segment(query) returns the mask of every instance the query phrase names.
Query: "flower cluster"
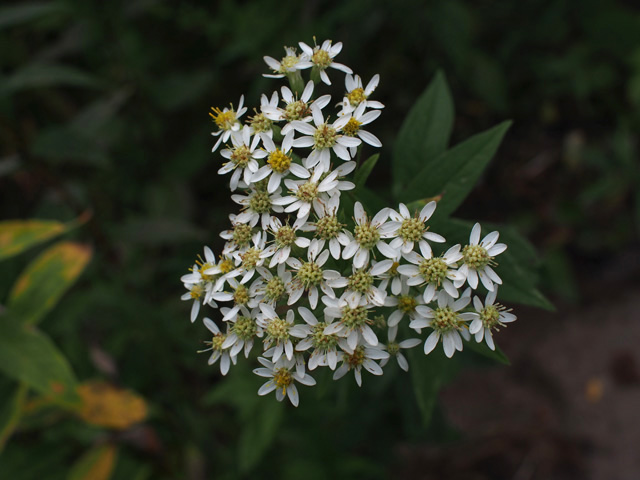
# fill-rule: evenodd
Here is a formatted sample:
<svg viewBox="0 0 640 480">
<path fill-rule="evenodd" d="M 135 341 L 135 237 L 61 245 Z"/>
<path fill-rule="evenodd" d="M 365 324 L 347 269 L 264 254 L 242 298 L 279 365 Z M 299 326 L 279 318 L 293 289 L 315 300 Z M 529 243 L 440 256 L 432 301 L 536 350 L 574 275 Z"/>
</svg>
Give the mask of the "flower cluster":
<svg viewBox="0 0 640 480">
<path fill-rule="evenodd" d="M 493 332 L 516 317 L 495 301 L 500 278 L 494 269 L 496 257 L 507 248 L 493 231 L 482 238 L 480 224 L 473 226 L 468 244 L 442 248 L 446 238 L 430 230 L 429 221 L 437 206 L 433 200 L 415 211 L 403 204 L 370 215 L 359 201 L 350 200 L 346 208 L 345 193 L 356 187 L 349 178 L 357 167 L 356 155 L 363 146 L 380 147 L 381 143 L 368 126 L 379 117 L 384 105 L 372 98 L 380 78 L 377 74 L 366 84 L 345 65 L 333 61 L 343 47 L 328 40 L 313 47 L 300 42 L 301 53 L 288 47 L 282 60 L 264 57 L 273 78 L 288 78 L 290 86 L 262 96 L 259 109 L 242 123 L 244 98 L 234 107 L 211 109 L 218 139 L 214 151 L 224 142 L 220 175 L 228 175 L 232 198 L 241 208 L 229 217 L 231 227 L 220 234 L 225 243 L 218 258 L 208 246 L 182 280 L 187 291 L 181 298 L 192 302 L 191 321 L 195 322 L 203 305 L 218 310 L 216 321 L 204 317 L 204 325 L 211 333 L 209 364 L 219 361 L 223 376 L 241 353 L 248 359 L 257 343 L 260 366 L 253 373 L 268 379 L 258 392 L 260 396 L 275 391 L 278 401 L 287 397 L 295 406 L 300 401 L 296 383 L 308 386 L 316 384 L 310 373 L 321 367 L 332 369 L 335 380 L 352 371 L 356 381 L 361 386 L 363 370 L 380 376 L 392 357 L 405 372 L 410 367 L 402 351 L 423 343 L 427 355 L 440 343 L 447 357 L 463 349 L 463 341 L 485 342 L 494 350 Z M 318 86 L 330 85 L 329 68 L 346 74 L 342 95 L 331 112 L 332 98 L 329 94 L 318 95 Z M 481 284 L 489 292 L 484 301 L 471 293 Z M 304 84 L 301 72 L 311 68 L 310 80 Z M 412 332 L 408 338 L 398 339 L 399 332 Z"/>
</svg>

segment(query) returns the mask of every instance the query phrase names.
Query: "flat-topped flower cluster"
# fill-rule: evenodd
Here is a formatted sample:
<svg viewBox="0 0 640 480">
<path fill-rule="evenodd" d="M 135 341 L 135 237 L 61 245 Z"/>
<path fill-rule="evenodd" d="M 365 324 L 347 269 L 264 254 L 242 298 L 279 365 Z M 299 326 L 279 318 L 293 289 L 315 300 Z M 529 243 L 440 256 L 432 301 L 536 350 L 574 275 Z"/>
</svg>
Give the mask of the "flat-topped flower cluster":
<svg viewBox="0 0 640 480">
<path fill-rule="evenodd" d="M 497 286 L 503 282 L 494 270 L 496 256 L 508 248 L 498 241 L 498 231 L 481 237 L 481 226 L 473 226 L 468 244 L 442 248 L 446 238 L 430 230 L 429 221 L 437 206 L 434 200 L 413 211 L 403 204 L 368 214 L 360 201 L 344 200 L 356 186 L 349 178 L 358 166 L 354 159 L 364 144 L 380 148 L 381 142 L 368 128 L 379 117 L 385 105 L 371 98 L 380 80 L 377 74 L 366 84 L 346 66 L 333 61 L 343 47 L 328 40 L 312 47 L 300 42 L 301 53 L 286 46 L 283 59 L 264 58 L 273 72 L 265 77 L 288 78 L 290 86 L 263 96 L 253 116 L 240 120 L 247 110 L 242 96 L 237 106 L 213 110 L 210 114 L 217 128 L 213 135 L 219 137 L 212 151 L 225 144 L 220 153 L 224 160 L 218 174 L 230 176 L 231 197 L 241 210 L 229 216 L 230 228 L 219 234 L 226 242 L 218 257 L 205 245 L 204 254 L 181 279 L 187 291 L 181 299 L 192 301 L 191 322 L 195 322 L 203 306 L 214 308 L 202 322 L 211 333 L 209 364 L 219 362 L 223 376 L 241 353 L 248 359 L 256 346 L 260 365 L 253 372 L 268 379 L 258 392 L 261 396 L 275 390 L 278 401 L 287 396 L 295 406 L 299 400 L 296 384 L 315 385 L 311 372 L 320 367 L 332 369 L 335 380 L 352 371 L 359 386 L 362 381 L 362 370 L 379 376 L 392 357 L 405 372 L 410 367 L 402 351 L 423 343 L 427 355 L 441 342 L 447 358 L 463 348 L 463 341 L 485 342 L 494 350 L 493 331 L 517 318 L 496 301 Z M 345 73 L 343 96 L 334 104 L 329 94 L 318 95 L 318 86 L 331 85 L 328 68 Z M 489 293 L 483 301 L 472 293 L 481 283 Z M 304 83 L 301 72 L 311 68 L 310 80 Z M 414 332 L 399 340 L 399 332 Z"/>
</svg>

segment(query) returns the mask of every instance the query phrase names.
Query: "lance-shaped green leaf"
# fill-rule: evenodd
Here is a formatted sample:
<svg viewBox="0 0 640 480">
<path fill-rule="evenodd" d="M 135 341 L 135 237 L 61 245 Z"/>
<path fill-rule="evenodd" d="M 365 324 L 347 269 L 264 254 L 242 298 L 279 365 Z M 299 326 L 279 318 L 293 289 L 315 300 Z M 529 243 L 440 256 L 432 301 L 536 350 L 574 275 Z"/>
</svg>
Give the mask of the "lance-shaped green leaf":
<svg viewBox="0 0 640 480">
<path fill-rule="evenodd" d="M 402 192 L 412 181 L 417 173 L 432 165 L 436 158 L 445 151 L 448 145 L 454 121 L 454 108 L 451 94 L 447 85 L 445 75 L 439 71 L 427 88 L 412 108 L 404 121 L 394 145 L 392 168 L 394 194 L 399 198 L 403 198 Z"/>
<path fill-rule="evenodd" d="M 85 222 L 88 218 L 90 214 L 83 214 L 75 220 L 65 223 L 56 221 L 42 220 L 9 220 L 0 222 L 0 260 L 16 255 L 29 248 L 46 241 L 74 228 Z"/>
<path fill-rule="evenodd" d="M 374 154 L 359 166 L 355 173 L 354 178 L 354 183 L 358 186 L 363 186 L 371 173 L 377 162 L 379 158 L 379 154 Z"/>
<path fill-rule="evenodd" d="M 0 453 L 1 453 L 7 441 L 12 434 L 19 423 L 22 411 L 22 407 L 27 391 L 26 385 L 20 384 L 13 395 L 10 397 L 3 399 L 3 405 L 0 409 Z"/>
<path fill-rule="evenodd" d="M 65 10 L 64 4 L 61 2 L 48 1 L 39 3 L 23 3 L 6 7 L 0 8 L 0 29 L 27 22 L 62 12 Z"/>
<path fill-rule="evenodd" d="M 25 384 L 56 402 L 73 407 L 79 405 L 79 398 L 76 391 L 77 381 L 65 357 L 45 334 L 30 326 L 25 326 L 6 313 L 0 319 L 0 370 L 7 375 Z"/>
<path fill-rule="evenodd" d="M 451 214 L 463 201 L 475 185 L 481 174 L 495 154 L 511 122 L 507 121 L 502 123 L 459 144 L 439 156 L 436 161 L 422 169 L 413 179 L 406 190 L 400 193 L 400 197 L 406 201 L 415 201 L 423 198 L 441 196 L 436 213 L 439 217 Z"/>
<path fill-rule="evenodd" d="M 511 365 L 510 361 L 504 352 L 496 345 L 495 350 L 491 350 L 488 346 L 484 340 L 481 342 L 476 342 L 473 334 L 470 341 L 464 343 L 464 348 L 467 348 L 483 356 L 503 364 L 506 365 Z"/>
<path fill-rule="evenodd" d="M 415 348 L 408 350 L 407 353 L 409 357 L 410 371 L 415 397 L 417 403 L 421 414 L 425 428 L 430 422 L 437 399 L 438 393 L 443 386 L 454 377 L 458 369 L 458 362 L 456 357 L 450 359 L 445 356 L 441 345 L 438 345 L 429 355 L 425 355 L 421 344 Z"/>
<path fill-rule="evenodd" d="M 40 321 L 57 303 L 62 295 L 71 287 L 85 267 L 91 256 L 91 249 L 84 245 L 71 242 L 62 242 L 56 244 L 42 253 L 22 272 L 10 293 L 7 305 L 13 317 L 25 324 L 34 324 Z"/>
</svg>

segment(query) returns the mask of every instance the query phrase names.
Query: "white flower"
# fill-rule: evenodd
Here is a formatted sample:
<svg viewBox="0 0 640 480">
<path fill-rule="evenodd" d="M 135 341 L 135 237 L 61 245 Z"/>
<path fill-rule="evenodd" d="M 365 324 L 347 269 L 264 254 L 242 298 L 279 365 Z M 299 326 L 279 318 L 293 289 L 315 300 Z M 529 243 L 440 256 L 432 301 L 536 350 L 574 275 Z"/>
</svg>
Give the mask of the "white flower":
<svg viewBox="0 0 640 480">
<path fill-rule="evenodd" d="M 208 113 L 212 118 L 218 127 L 218 131 L 212 133 L 213 136 L 220 136 L 212 150 L 212 152 L 216 150 L 221 143 L 228 141 L 231 134 L 231 132 L 240 130 L 241 125 L 238 119 L 247 111 L 246 107 L 243 107 L 244 101 L 244 96 L 241 96 L 239 101 L 237 110 L 234 110 L 233 104 L 230 108 L 225 107 L 222 111 L 218 108 L 213 108 L 211 109 L 213 113 Z"/>
<path fill-rule="evenodd" d="M 230 199 L 244 207 L 243 212 L 238 215 L 235 220 L 239 223 L 247 223 L 254 227 L 260 219 L 263 231 L 267 229 L 270 223 L 271 216 L 271 212 L 281 213 L 283 209 L 276 201 L 281 199 L 279 191 L 271 194 L 262 188 L 252 188 L 248 195 L 233 194 Z"/>
<path fill-rule="evenodd" d="M 368 315 L 373 305 L 369 304 L 359 304 L 357 300 L 347 294 L 343 294 L 340 298 L 332 298 L 325 296 L 321 299 L 325 305 L 324 314 L 327 319 L 339 319 L 338 321 L 327 326 L 324 331 L 324 335 L 336 335 L 346 338 L 349 352 L 353 352 L 359 344 L 363 341 L 369 346 L 374 347 L 378 345 L 378 338 L 370 326 L 372 322 Z"/>
<path fill-rule="evenodd" d="M 356 224 L 353 237 L 348 245 L 346 245 L 342 253 L 342 259 L 349 259 L 353 257 L 353 265 L 357 268 L 362 268 L 368 264 L 370 257 L 370 252 L 375 246 L 384 256 L 394 256 L 395 252 L 385 243 L 380 239 L 387 238 L 391 232 L 393 228 L 384 224 L 389 215 L 389 208 L 384 208 L 375 215 L 370 221 L 361 203 L 359 201 L 354 204 L 354 212 Z"/>
<path fill-rule="evenodd" d="M 381 360 L 380 365 L 382 368 L 386 365 L 391 356 L 395 356 L 399 366 L 406 372 L 409 368 L 409 365 L 405 356 L 402 354 L 401 349 L 405 349 L 412 348 L 420 344 L 421 340 L 417 338 L 407 339 L 400 342 L 395 341 L 397 333 L 397 327 L 393 327 L 388 329 L 388 343 L 380 347 L 389 353 L 390 357 Z"/>
<path fill-rule="evenodd" d="M 255 172 L 251 180 L 252 183 L 258 182 L 270 175 L 266 190 L 270 193 L 275 192 L 281 184 L 281 180 L 292 172 L 297 178 L 308 178 L 310 174 L 307 169 L 294 162 L 289 153 L 293 144 L 293 138 L 294 134 L 291 130 L 284 138 L 281 147 L 283 148 L 278 148 L 268 136 L 263 135 L 263 143 L 267 153 L 264 154 L 268 156 L 265 165 Z"/>
<path fill-rule="evenodd" d="M 328 296 L 333 298 L 335 295 L 333 288 L 341 288 L 345 286 L 347 281 L 340 273 L 334 270 L 324 270 L 323 267 L 329 257 L 329 251 L 322 249 L 322 245 L 318 240 L 314 239 L 310 242 L 307 252 L 308 261 L 304 262 L 298 259 L 289 258 L 286 263 L 296 272 L 289 286 L 290 294 L 287 304 L 292 305 L 298 301 L 306 290 L 307 291 L 311 308 L 315 309 L 318 303 L 319 294 L 318 287 Z"/>
<path fill-rule="evenodd" d="M 311 330 L 308 325 L 299 325 L 294 324 L 294 318 L 295 314 L 293 309 L 288 309 L 285 321 L 279 317 L 273 307 L 267 304 L 260 304 L 259 307 L 262 313 L 257 315 L 257 324 L 264 329 L 266 336 L 264 341 L 265 349 L 271 347 L 272 343 L 275 343 L 275 348 L 272 359 L 275 363 L 284 353 L 287 359 L 292 360 L 294 355 L 293 344 L 290 337 L 303 338 L 308 336 Z"/>
<path fill-rule="evenodd" d="M 339 260 L 341 253 L 341 247 L 349 244 L 351 240 L 344 229 L 345 225 L 339 222 L 337 217 L 337 213 L 340 202 L 340 195 L 334 195 L 325 203 L 319 203 L 319 210 L 317 222 L 306 222 L 300 229 L 306 232 L 314 232 L 314 236 L 320 241 L 323 249 L 325 240 L 329 242 L 329 249 L 333 258 Z"/>
<path fill-rule="evenodd" d="M 272 256 L 275 251 L 275 247 L 272 245 L 266 247 L 266 241 L 267 233 L 259 231 L 252 237 L 253 246 L 243 251 L 234 251 L 233 256 L 239 264 L 239 269 L 244 275 L 240 283 L 245 283 L 253 277 L 256 268 L 260 266 L 264 263 L 266 258 Z"/>
<path fill-rule="evenodd" d="M 375 276 L 371 273 L 371 269 L 363 268 L 357 268 L 352 264 L 352 275 L 347 278 L 347 288 L 345 292 L 345 296 L 353 298 L 354 303 L 363 304 L 369 303 L 378 306 L 385 306 L 386 289 L 373 285 L 376 280 Z"/>
<path fill-rule="evenodd" d="M 218 170 L 218 174 L 222 175 L 234 171 L 230 180 L 230 187 L 231 191 L 236 191 L 241 175 L 246 185 L 250 185 L 253 181 L 252 178 L 259 168 L 259 164 L 257 160 L 266 157 L 267 153 L 263 150 L 255 150 L 260 140 L 260 136 L 254 136 L 253 141 L 251 139 L 251 130 L 249 126 L 245 125 L 242 130 L 232 132 L 231 138 L 234 149 L 224 149 L 219 153 L 225 158 L 230 160 Z"/>
<path fill-rule="evenodd" d="M 365 105 L 361 104 L 352 114 L 347 123 L 342 128 L 342 133 L 349 137 L 358 137 L 363 141 L 368 144 L 375 147 L 381 147 L 382 143 L 376 136 L 369 132 L 362 129 L 361 127 L 372 122 L 380 116 L 381 112 L 378 110 L 371 111 L 364 113 Z M 350 153 L 353 158 L 357 152 L 357 147 L 350 147 Z"/>
<path fill-rule="evenodd" d="M 325 172 L 320 169 L 315 169 L 308 180 L 295 180 L 285 179 L 284 183 L 289 190 L 290 195 L 275 199 L 273 203 L 278 206 L 287 205 L 283 212 L 290 213 L 298 211 L 297 218 L 307 218 L 312 207 L 319 216 L 323 210 L 322 203 L 328 203 L 331 197 L 338 194 L 342 191 L 354 189 L 355 185 L 351 182 L 337 179 L 351 172 L 355 167 L 355 162 L 347 162 L 325 176 Z M 324 175 L 324 179 L 320 180 Z"/>
<path fill-rule="evenodd" d="M 341 115 L 353 112 L 358 106 L 363 105 L 367 108 L 378 109 L 384 108 L 383 104 L 377 101 L 368 100 L 368 97 L 373 93 L 379 82 L 380 76 L 375 74 L 364 89 L 361 77 L 357 75 L 353 76 L 348 73 L 345 78 L 345 84 L 347 92 L 341 104 L 342 108 Z"/>
<path fill-rule="evenodd" d="M 285 270 L 287 264 L 283 263 L 278 265 L 277 270 L 275 275 L 267 269 L 263 267 L 257 267 L 256 269 L 261 277 L 252 284 L 252 288 L 256 291 L 256 298 L 259 303 L 267 303 L 273 306 L 287 294 L 287 290 L 292 278 L 291 272 Z"/>
<path fill-rule="evenodd" d="M 209 351 L 213 351 L 208 361 L 209 366 L 213 364 L 220 359 L 220 370 L 222 375 L 226 375 L 228 373 L 231 363 L 236 364 L 237 358 L 235 355 L 231 355 L 229 351 L 224 350 L 223 344 L 226 338 L 226 335 L 222 334 L 217 325 L 210 318 L 204 318 L 204 323 L 207 328 L 214 335 L 211 342 L 204 342 L 212 346 L 204 350 L 199 351 L 199 353 Z"/>
<path fill-rule="evenodd" d="M 247 359 L 253 346 L 255 337 L 262 337 L 264 332 L 257 324 L 255 320 L 257 310 L 250 311 L 245 306 L 241 306 L 238 313 L 232 317 L 227 319 L 228 323 L 228 332 L 222 344 L 222 349 L 229 349 L 230 356 L 235 357 L 238 353 L 244 349 L 244 354 Z M 222 308 L 221 313 L 226 316 L 229 309 Z"/>
<path fill-rule="evenodd" d="M 340 159 L 346 161 L 352 160 L 348 147 L 356 147 L 361 144 L 361 139 L 352 137 L 341 134 L 341 130 L 350 120 L 350 115 L 346 115 L 337 119 L 334 123 L 325 122 L 321 109 L 314 103 L 311 107 L 311 111 L 314 125 L 301 121 L 295 121 L 291 123 L 293 129 L 304 135 L 294 140 L 294 147 L 312 147 L 312 151 L 304 162 L 304 167 L 311 168 L 317 165 L 324 172 L 329 171 L 332 150 Z"/>
<path fill-rule="evenodd" d="M 313 67 L 317 69 L 320 75 L 321 80 L 327 85 L 331 85 L 330 80 L 325 70 L 329 68 L 337 69 L 351 75 L 352 71 L 349 67 L 342 64 L 334 62 L 333 59 L 339 54 L 342 49 L 341 41 L 332 46 L 332 40 L 325 40 L 321 46 L 316 46 L 313 48 L 303 42 L 299 42 L 300 47 L 309 60 L 300 62 L 298 67 L 299 69 Z"/>
<path fill-rule="evenodd" d="M 316 384 L 315 380 L 307 373 L 301 374 L 295 369 L 296 365 L 295 361 L 284 358 L 284 357 L 274 363 L 260 356 L 258 360 L 264 367 L 253 370 L 254 374 L 271 379 L 263 384 L 258 391 L 259 396 L 265 395 L 275 390 L 277 400 L 282 401 L 287 395 L 293 406 L 298 406 L 299 402 L 299 396 L 294 380 L 306 386 L 312 386 Z"/>
<path fill-rule="evenodd" d="M 362 384 L 361 369 L 364 367 L 367 371 L 374 375 L 382 375 L 383 371 L 379 364 L 374 361 L 388 359 L 389 353 L 380 348 L 368 347 L 361 345 L 356 347 L 352 353 L 340 352 L 340 358 L 342 365 L 334 372 L 333 379 L 336 380 L 344 376 L 349 370 L 353 370 L 356 382 L 360 387 Z"/>
<path fill-rule="evenodd" d="M 413 320 L 420 317 L 416 309 L 417 305 L 424 305 L 423 297 L 422 293 L 416 296 L 409 295 L 409 287 L 405 285 L 402 289 L 404 291 L 399 295 L 390 295 L 386 297 L 384 306 L 389 307 L 397 307 L 389 316 L 387 320 L 387 325 L 390 327 L 396 327 L 405 315 L 408 315 L 409 319 Z"/>
<path fill-rule="evenodd" d="M 325 335 L 324 330 L 331 323 L 326 321 L 319 322 L 314 314 L 308 309 L 301 306 L 298 310 L 302 318 L 312 329 L 310 335 L 298 343 L 295 347 L 296 351 L 306 351 L 313 347 L 308 362 L 309 369 L 313 370 L 318 366 L 327 366 L 333 370 L 337 367 L 338 355 L 337 347 L 345 340 L 335 335 Z"/>
<path fill-rule="evenodd" d="M 249 124 L 252 135 L 266 135 L 270 138 L 273 138 L 273 120 L 269 118 L 264 114 L 263 109 L 264 107 L 271 108 L 269 107 L 277 108 L 279 97 L 277 92 L 273 92 L 271 98 L 268 97 L 263 93 L 260 98 L 261 102 L 260 107 L 260 112 L 257 112 L 254 108 L 255 115 L 249 118 Z"/>
<path fill-rule="evenodd" d="M 292 130 L 291 122 L 295 121 L 310 122 L 312 118 L 311 113 L 311 106 L 312 104 L 321 109 L 328 105 L 331 99 L 330 95 L 324 95 L 318 98 L 311 103 L 311 99 L 314 89 L 314 81 L 309 81 L 306 85 L 299 99 L 293 93 L 287 86 L 281 87 L 281 93 L 282 99 L 285 104 L 284 108 L 280 108 L 275 105 L 265 105 L 260 108 L 267 118 L 275 122 L 284 121 L 288 123 L 282 128 L 281 132 L 284 136 Z"/>
<path fill-rule="evenodd" d="M 426 339 L 424 347 L 425 354 L 429 354 L 435 347 L 442 337 L 443 348 L 446 356 L 451 358 L 456 350 L 461 351 L 463 347 L 461 335 L 468 339 L 470 338 L 464 322 L 474 319 L 469 312 L 460 313 L 461 310 L 468 305 L 470 301 L 470 297 L 463 295 L 460 299 L 455 300 L 443 290 L 439 292 L 437 299 L 438 302 L 436 310 L 426 306 L 417 306 L 416 310 L 423 318 L 419 318 L 412 321 L 409 326 L 420 333 L 421 329 L 426 327 L 430 327 L 434 330 Z"/>
<path fill-rule="evenodd" d="M 255 292 L 253 292 L 243 284 L 238 282 L 233 278 L 228 281 L 233 292 L 224 292 L 229 296 L 228 300 L 233 300 L 234 304 L 233 308 L 224 308 L 220 310 L 223 315 L 222 321 L 228 321 L 236 317 L 241 308 L 245 307 L 254 308 L 258 306 L 258 302 L 255 296 Z"/>
<path fill-rule="evenodd" d="M 301 58 L 297 54 L 295 48 L 289 47 L 284 47 L 285 51 L 285 56 L 279 61 L 269 56 L 264 56 L 263 58 L 266 64 L 273 70 L 274 74 L 263 74 L 264 77 L 271 78 L 283 78 L 288 73 L 292 73 L 301 68 L 299 66 Z"/>
<path fill-rule="evenodd" d="M 293 225 L 282 224 L 281 220 L 276 217 L 272 217 L 271 222 L 270 231 L 274 238 L 272 246 L 274 252 L 271 258 L 269 266 L 271 268 L 278 264 L 283 264 L 289 257 L 291 252 L 291 248 L 295 245 L 301 248 L 306 248 L 310 245 L 310 240 L 304 237 L 298 237 L 296 233 L 305 222 L 305 218 L 297 218 Z"/>
<path fill-rule="evenodd" d="M 399 203 L 399 212 L 390 209 L 390 220 L 389 224 L 395 226 L 393 234 L 394 238 L 389 245 L 394 249 L 400 249 L 404 254 L 412 251 L 414 247 L 414 243 L 418 242 L 422 251 L 426 249 L 431 250 L 431 248 L 427 241 L 441 243 L 445 242 L 445 238 L 438 234 L 429 231 L 425 224 L 433 214 L 436 208 L 436 201 L 431 201 L 424 206 L 419 215 L 412 217 L 406 205 Z"/>
<path fill-rule="evenodd" d="M 460 251 L 460 244 L 456 245 L 447 250 L 444 255 L 437 257 L 433 257 L 431 248 L 426 243 L 420 242 L 420 248 L 422 256 L 413 251 L 403 255 L 404 258 L 412 264 L 410 265 L 399 265 L 398 272 L 407 277 L 407 285 L 411 286 L 426 285 L 423 295 L 425 303 L 431 302 L 440 286 L 445 289 L 454 299 L 459 295 L 454 283 L 457 282 L 463 278 L 455 268 L 458 264 L 456 262 L 462 258 Z"/>
<path fill-rule="evenodd" d="M 389 282 L 391 282 L 391 293 L 394 295 L 398 295 L 406 288 L 406 279 L 398 272 L 398 268 L 402 259 L 402 253 L 400 250 L 396 250 L 393 257 L 387 258 L 377 262 L 373 260 L 371 273 L 377 277 L 384 279 L 380 286 L 381 289 L 386 290 Z M 386 252 L 389 254 L 392 252 Z"/>
<path fill-rule="evenodd" d="M 502 281 L 490 265 L 495 265 L 493 258 L 507 249 L 506 245 L 502 243 L 496 243 L 500 233 L 496 231 L 487 234 L 480 243 L 481 226 L 477 222 L 471 231 L 469 245 L 465 246 L 462 251 L 463 259 L 463 265 L 458 269 L 462 277 L 456 283 L 456 288 L 460 288 L 466 280 L 471 288 L 475 290 L 478 285 L 478 277 L 487 290 L 494 291 L 494 283 L 502 285 Z"/>
<path fill-rule="evenodd" d="M 475 295 L 473 302 L 476 312 L 472 312 L 473 319 L 469 327 L 469 332 L 474 335 L 476 342 L 480 343 L 484 339 L 491 350 L 495 350 L 495 346 L 492 334 L 492 330 L 498 330 L 498 328 L 516 320 L 516 316 L 508 311 L 501 305 L 495 303 L 497 292 L 497 287 L 487 294 L 484 305 L 480 299 Z"/>
<path fill-rule="evenodd" d="M 236 214 L 230 214 L 229 217 L 232 225 L 232 229 L 225 230 L 220 233 L 220 237 L 226 240 L 225 246 L 222 251 L 223 255 L 232 253 L 237 250 L 246 250 L 250 244 L 252 238 L 254 234 L 253 228 L 250 224 L 238 222 Z"/>
</svg>

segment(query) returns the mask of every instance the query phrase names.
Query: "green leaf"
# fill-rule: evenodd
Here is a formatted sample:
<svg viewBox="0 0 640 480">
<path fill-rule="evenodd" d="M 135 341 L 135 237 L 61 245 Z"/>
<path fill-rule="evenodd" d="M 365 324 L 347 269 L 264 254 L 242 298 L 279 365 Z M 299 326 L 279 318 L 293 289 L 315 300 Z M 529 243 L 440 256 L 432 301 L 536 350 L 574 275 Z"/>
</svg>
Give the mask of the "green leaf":
<svg viewBox="0 0 640 480">
<path fill-rule="evenodd" d="M 429 425 L 437 399 L 437 395 L 443 385 L 452 379 L 458 368 L 458 364 L 457 359 L 450 359 L 445 356 L 441 345 L 438 345 L 429 355 L 425 355 L 422 345 L 407 351 L 409 358 L 410 371 L 415 396 L 422 418 L 423 424 L 425 427 Z"/>
<path fill-rule="evenodd" d="M 6 7 L 0 9 L 0 29 L 27 22 L 42 17 L 60 12 L 64 10 L 62 4 L 51 1 L 44 3 L 29 3 Z"/>
<path fill-rule="evenodd" d="M 411 183 L 416 174 L 432 164 L 437 157 L 445 151 L 448 145 L 454 121 L 454 108 L 451 94 L 447 85 L 445 75 L 439 71 L 421 96 L 417 101 L 405 119 L 395 142 L 394 149 L 392 167 L 394 193 L 397 197 L 401 196 L 404 189 Z"/>
<path fill-rule="evenodd" d="M 271 394 L 266 400 L 259 410 L 255 412 L 255 416 L 245 424 L 239 441 L 238 454 L 238 460 L 241 473 L 248 473 L 257 465 L 273 442 L 283 418 L 284 406 L 282 402 L 277 402 Z"/>
<path fill-rule="evenodd" d="M 63 65 L 43 63 L 33 63 L 23 68 L 7 78 L 0 85 L 0 92 L 7 94 L 29 89 L 36 88 L 65 86 L 78 87 L 86 87 L 95 88 L 99 86 L 99 82 L 97 78 L 76 68 Z"/>
<path fill-rule="evenodd" d="M 511 123 L 506 121 L 457 145 L 441 155 L 431 164 L 422 169 L 414 178 L 406 190 L 401 193 L 400 197 L 406 201 L 412 201 L 428 197 L 442 196 L 436 211 L 437 216 L 445 216 L 451 214 L 463 201 L 475 185 L 480 175 L 494 155 Z"/>
<path fill-rule="evenodd" d="M 40 255 L 22 272 L 9 295 L 8 307 L 13 317 L 25 324 L 34 324 L 40 321 L 57 303 L 61 297 L 73 284 L 84 269 L 92 254 L 89 247 L 77 243 L 67 242 L 61 242 L 51 247 Z"/>
<path fill-rule="evenodd" d="M 365 161 L 359 167 L 356 171 L 354 177 L 354 183 L 358 186 L 363 186 L 371 173 L 377 162 L 379 158 L 379 154 L 374 154 Z"/>
<path fill-rule="evenodd" d="M 114 469 L 117 456 L 117 448 L 113 445 L 101 445 L 91 449 L 82 456 L 72 466 L 68 476 L 68 480 L 109 480 Z"/>
<path fill-rule="evenodd" d="M 504 352 L 496 345 L 495 350 L 491 350 L 488 346 L 485 341 L 479 343 L 474 340 L 472 335 L 472 340 L 465 342 L 464 347 L 469 349 L 481 355 L 496 361 L 505 365 L 511 365 L 510 361 Z"/>
<path fill-rule="evenodd" d="M 29 248 L 50 239 L 76 227 L 87 220 L 88 215 L 83 215 L 73 221 L 66 223 L 56 221 L 40 220 L 10 220 L 0 222 L 0 260 L 16 255 Z"/>
<path fill-rule="evenodd" d="M 56 402 L 75 407 L 79 405 L 79 398 L 76 392 L 77 381 L 66 359 L 49 338 L 49 337 L 33 327 L 23 325 L 6 313 L 0 319 L 0 368 L 6 375 L 24 383 Z"/>
<path fill-rule="evenodd" d="M 4 407 L 0 411 L 0 453 L 1 453 L 6 443 L 19 423 L 22 411 L 22 406 L 28 389 L 24 384 L 20 384 L 17 389 L 14 395 L 6 400 Z"/>
</svg>

